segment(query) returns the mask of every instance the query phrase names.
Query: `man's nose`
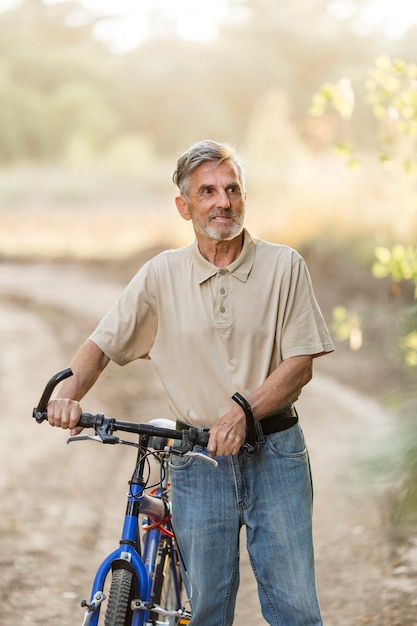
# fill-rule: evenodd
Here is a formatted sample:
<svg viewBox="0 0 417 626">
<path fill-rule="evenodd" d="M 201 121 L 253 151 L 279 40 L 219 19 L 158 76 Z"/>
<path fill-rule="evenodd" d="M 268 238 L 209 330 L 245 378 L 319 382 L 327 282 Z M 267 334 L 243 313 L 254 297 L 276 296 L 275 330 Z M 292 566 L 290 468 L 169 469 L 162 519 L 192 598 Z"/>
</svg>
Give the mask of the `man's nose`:
<svg viewBox="0 0 417 626">
<path fill-rule="evenodd" d="M 230 199 L 226 191 L 227 190 L 223 190 L 219 192 L 218 200 L 218 204 L 219 208 L 230 208 L 231 204 Z"/>
</svg>

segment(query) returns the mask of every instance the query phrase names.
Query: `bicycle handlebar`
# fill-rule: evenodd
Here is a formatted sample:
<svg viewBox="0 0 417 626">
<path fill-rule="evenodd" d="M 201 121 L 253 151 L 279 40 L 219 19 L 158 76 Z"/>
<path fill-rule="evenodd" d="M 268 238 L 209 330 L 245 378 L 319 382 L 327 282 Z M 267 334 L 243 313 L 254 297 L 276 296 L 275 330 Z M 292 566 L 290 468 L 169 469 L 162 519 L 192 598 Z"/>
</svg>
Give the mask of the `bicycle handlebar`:
<svg viewBox="0 0 417 626">
<path fill-rule="evenodd" d="M 247 454 L 251 455 L 255 454 L 258 448 L 258 443 L 256 430 L 254 418 L 253 414 L 252 409 L 248 401 L 240 394 L 236 392 L 231 398 L 241 407 L 244 412 L 246 421 L 246 440 L 244 444 L 244 448 Z"/>
<path fill-rule="evenodd" d="M 201 445 L 207 446 L 210 432 L 192 428 L 185 430 L 176 430 L 142 423 L 126 422 L 107 417 L 101 414 L 82 413 L 78 425 L 82 428 L 94 428 L 103 443 L 117 443 L 118 439 L 112 433 L 117 430 L 152 437 L 159 437 L 187 441 L 187 446 Z M 56 386 L 65 379 L 73 375 L 72 369 L 68 368 L 53 376 L 48 382 L 45 388 L 37 406 L 33 410 L 32 415 L 39 424 L 47 419 L 47 405 Z M 246 419 L 246 427 L 247 433 L 244 448 L 248 455 L 254 454 L 257 449 L 257 439 L 252 411 L 248 402 L 240 394 L 236 393 L 231 397 L 243 409 Z"/>
<path fill-rule="evenodd" d="M 113 436 L 113 431 L 122 431 L 152 437 L 157 437 L 180 440 L 184 439 L 184 432 L 186 432 L 186 438 L 188 445 L 192 447 L 196 445 L 207 446 L 209 435 L 209 431 L 202 431 L 197 428 L 192 428 L 186 431 L 178 430 L 156 426 L 151 424 L 121 421 L 111 418 L 99 413 L 98 414 L 82 413 L 78 425 L 82 428 L 94 428 L 99 435 L 103 443 L 118 443 L 117 438 Z M 54 389 L 60 382 L 73 375 L 72 369 L 68 368 L 54 375 L 48 382 L 45 388 L 37 406 L 33 410 L 32 416 L 39 424 L 47 419 L 47 406 Z"/>
<path fill-rule="evenodd" d="M 67 378 L 73 375 L 72 369 L 68 368 L 64 370 L 59 372 L 50 379 L 45 387 L 45 388 L 37 406 L 33 411 L 33 416 L 39 424 L 40 423 L 47 419 L 46 412 L 48 403 L 53 392 L 55 387 L 61 382 Z"/>
<path fill-rule="evenodd" d="M 197 445 L 207 446 L 209 435 L 209 431 L 201 431 L 196 428 L 192 428 L 185 431 L 157 426 L 151 424 L 122 421 L 107 417 L 102 414 L 96 414 L 82 413 L 78 425 L 83 428 L 94 428 L 99 434 L 104 443 L 115 443 L 112 433 L 116 431 L 122 431 L 145 436 L 180 440 L 184 438 L 184 432 L 187 432 L 187 441 L 194 446 Z"/>
</svg>

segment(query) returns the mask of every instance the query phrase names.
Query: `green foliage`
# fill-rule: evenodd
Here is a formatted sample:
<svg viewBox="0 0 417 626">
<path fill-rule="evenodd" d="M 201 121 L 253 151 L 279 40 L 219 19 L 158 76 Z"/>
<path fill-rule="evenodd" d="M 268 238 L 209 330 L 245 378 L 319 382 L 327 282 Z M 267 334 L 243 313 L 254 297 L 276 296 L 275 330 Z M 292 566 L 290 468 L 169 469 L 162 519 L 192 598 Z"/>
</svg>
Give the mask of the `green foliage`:
<svg viewBox="0 0 417 626">
<path fill-rule="evenodd" d="M 362 345 L 362 336 L 361 325 L 362 323 L 359 315 L 355 311 L 349 310 L 342 306 L 338 306 L 333 309 L 331 328 L 335 335 L 340 341 L 344 341 L 348 340 L 352 350 L 359 350 Z"/>
<path fill-rule="evenodd" d="M 416 114 L 417 104 L 417 65 L 400 59 L 392 59 L 384 55 L 377 58 L 375 62 L 375 67 L 370 70 L 366 86 L 368 95 L 368 101 L 371 105 L 376 118 L 394 120 L 398 126 L 400 132 L 409 135 L 417 135 L 417 118 Z"/>
<path fill-rule="evenodd" d="M 411 246 L 406 246 L 399 243 L 390 248 L 378 246 L 375 251 L 376 261 L 372 267 L 372 271 L 375 277 L 380 278 L 390 276 L 396 282 L 400 282 L 404 280 L 409 280 L 413 282 L 415 286 L 415 299 L 417 299 L 417 247 Z"/>
<path fill-rule="evenodd" d="M 347 167 L 352 170 L 358 169 L 360 167 L 360 163 L 354 149 L 350 143 L 345 142 L 343 143 L 335 143 L 333 147 L 335 154 L 339 157 L 345 160 Z"/>
<path fill-rule="evenodd" d="M 396 528 L 405 533 L 415 530 L 417 523 L 417 459 L 416 455 L 417 445 L 417 430 L 415 427 L 415 421 L 412 417 L 411 419 L 405 419 L 404 423 L 399 427 L 398 432 L 394 437 L 394 461 L 398 464 L 394 468 L 397 480 L 397 488 L 394 497 L 396 506 L 393 512 L 393 521 Z M 402 479 L 398 482 L 398 475 L 402 475 Z"/>
<path fill-rule="evenodd" d="M 379 125 L 379 144 L 377 151 L 380 162 L 386 167 L 393 161 L 401 162 L 404 172 L 417 176 L 417 65 L 398 58 L 392 59 L 386 55 L 381 55 L 374 62 L 365 81 L 365 101 L 371 108 L 373 116 Z M 332 83 L 326 81 L 313 97 L 309 112 L 312 117 L 321 117 L 332 111 L 345 121 L 352 123 L 358 100 L 350 80 L 346 77 Z M 354 151 L 350 143 L 336 143 L 337 153 L 349 162 Z"/>
<path fill-rule="evenodd" d="M 376 261 L 373 265 L 372 270 L 374 276 L 378 278 L 389 277 L 396 282 L 401 282 L 405 280 L 412 281 L 415 287 L 414 296 L 417 301 L 417 247 L 395 244 L 392 249 L 384 247 L 377 247 L 375 251 Z M 406 317 L 403 323 L 404 329 L 403 335 L 400 340 L 400 345 L 404 352 L 407 365 L 412 366 L 417 366 L 417 311 L 413 308 Z"/>
<path fill-rule="evenodd" d="M 23 0 L 12 10 L 0 12 L 0 126 L 0 161 L 7 163 L 29 160 L 54 161 L 82 158 L 100 158 L 119 139 L 115 135 L 140 137 L 152 146 L 155 155 L 177 154 L 184 146 L 205 136 L 224 139 L 243 145 L 252 113 L 268 92 L 279 90 L 291 101 L 291 123 L 302 134 L 305 122 L 305 112 L 315 85 L 344 68 L 358 74 L 371 58 L 380 43 L 377 36 L 358 38 L 347 22 L 334 20 L 326 10 L 329 0 L 315 0 L 309 4 L 299 0 L 284 5 L 274 0 L 229 1 L 232 8 L 244 17 L 224 24 L 216 41 L 203 44 L 181 41 L 174 36 L 150 40 L 128 54 L 117 55 L 95 38 L 94 28 L 101 18 L 91 14 L 76 0 L 49 3 L 41 0 Z M 71 111 L 71 101 L 78 111 Z"/>
<path fill-rule="evenodd" d="M 370 70 L 365 87 L 365 97 L 377 122 L 380 136 L 380 145 L 375 152 L 385 170 L 399 165 L 403 172 L 412 178 L 417 176 L 417 65 L 397 58 L 392 59 L 385 55 L 377 58 L 374 65 Z M 417 524 L 417 464 L 416 460 L 417 442 L 417 432 L 414 427 L 407 434 L 407 441 L 400 442 L 400 455 L 403 460 L 399 469 L 403 479 L 401 490 L 397 495 L 393 517 L 396 526 L 411 526 Z M 390 277 L 394 282 L 411 281 L 414 285 L 414 299 L 417 300 L 417 247 L 399 242 L 391 247 L 378 246 L 375 251 L 375 261 L 372 267 L 373 275 L 377 278 Z M 324 85 L 313 100 L 311 111 L 312 115 L 323 116 L 331 106 L 343 120 L 352 120 L 355 99 L 350 92 L 340 88 L 340 83 Z M 410 306 L 402 320 L 402 333 L 399 339 L 399 346 L 404 351 L 405 362 L 408 367 L 417 367 L 417 306 Z M 345 339 L 349 337 L 357 322 L 355 313 L 346 311 L 343 307 L 336 307 L 333 313 L 333 326 L 338 338 Z M 409 212 L 415 217 L 415 207 L 412 191 L 408 198 Z M 349 147 L 348 152 L 354 149 Z"/>
<path fill-rule="evenodd" d="M 311 105 L 309 109 L 309 114 L 313 117 L 322 117 L 329 111 L 333 110 L 344 120 L 351 120 L 355 109 L 355 95 L 350 79 L 344 78 L 335 83 L 328 82 L 323 85 L 318 92 L 314 94 Z M 359 162 L 351 143 L 347 141 L 336 142 L 333 147 L 334 151 L 340 158 L 344 159 L 347 165 L 351 169 L 355 169 L 359 166 Z"/>
<path fill-rule="evenodd" d="M 317 117 L 321 116 L 327 111 L 329 107 L 333 107 L 342 118 L 347 119 L 351 119 L 355 106 L 355 95 L 350 80 L 344 78 L 335 83 L 325 83 L 313 97 L 312 103 L 310 109 L 310 114 Z"/>
<path fill-rule="evenodd" d="M 405 353 L 406 362 L 408 366 L 417 366 L 417 330 L 412 330 L 411 332 L 403 336 L 401 340 L 400 344 Z"/>
<path fill-rule="evenodd" d="M 54 153 L 64 152 L 66 157 L 75 143 L 79 142 L 80 137 L 93 155 L 106 147 L 118 128 L 119 120 L 116 113 L 102 98 L 96 89 L 88 84 L 71 82 L 63 85 L 56 90 L 48 103 L 49 114 L 48 118 L 48 137 L 54 142 L 53 149 Z"/>
<path fill-rule="evenodd" d="M 370 70 L 366 81 L 365 98 L 379 124 L 379 129 L 382 140 L 378 153 L 380 161 L 385 168 L 394 161 L 400 162 L 404 172 L 417 177 L 417 65 L 398 59 L 390 59 L 386 54 L 377 58 L 374 65 Z M 412 281 L 415 286 L 415 296 L 417 300 L 417 248 L 398 243 L 391 248 L 379 246 L 375 251 L 376 260 L 372 268 L 373 275 L 378 278 L 389 277 L 395 282 Z M 336 83 L 325 83 L 314 97 L 310 109 L 310 114 L 317 117 L 325 115 L 331 107 L 343 120 L 352 120 L 355 108 L 356 98 L 349 80 L 343 79 Z M 417 323 L 399 340 L 404 350 L 407 365 L 417 365 Z M 349 165 L 357 163 L 353 147 L 348 143 L 334 143 L 334 151 L 346 160 Z M 410 212 L 414 211 L 412 194 L 409 200 Z M 334 311 L 340 315 L 340 306 Z M 343 323 L 349 323 L 347 317 Z"/>
<path fill-rule="evenodd" d="M 405 171 L 417 176 L 417 65 L 400 59 L 391 59 L 384 54 L 376 59 L 375 66 L 371 69 L 366 83 L 367 101 L 371 105 L 374 116 L 383 125 L 382 144 L 380 155 L 383 162 L 400 157 Z M 396 146 L 400 149 L 395 151 Z"/>
</svg>

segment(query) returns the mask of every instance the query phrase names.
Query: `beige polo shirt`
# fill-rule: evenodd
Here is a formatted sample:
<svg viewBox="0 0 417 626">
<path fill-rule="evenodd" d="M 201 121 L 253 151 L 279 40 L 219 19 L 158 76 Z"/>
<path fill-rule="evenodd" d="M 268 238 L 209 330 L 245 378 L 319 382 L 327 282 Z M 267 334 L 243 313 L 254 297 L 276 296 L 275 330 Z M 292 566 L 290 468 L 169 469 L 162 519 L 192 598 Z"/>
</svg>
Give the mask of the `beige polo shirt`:
<svg viewBox="0 0 417 626">
<path fill-rule="evenodd" d="M 168 394 L 172 410 L 176 418 L 193 425 L 209 427 L 234 405 L 231 396 L 237 391 L 247 398 L 285 358 L 300 355 L 317 355 L 333 351 L 333 345 L 313 292 L 308 270 L 301 256 L 289 247 L 254 239 L 245 230 L 243 247 L 239 258 L 225 268 L 219 268 L 208 261 L 200 254 L 197 244 L 159 254 L 142 267 L 90 337 L 110 359 L 121 365 L 139 358 L 151 359 Z"/>
</svg>

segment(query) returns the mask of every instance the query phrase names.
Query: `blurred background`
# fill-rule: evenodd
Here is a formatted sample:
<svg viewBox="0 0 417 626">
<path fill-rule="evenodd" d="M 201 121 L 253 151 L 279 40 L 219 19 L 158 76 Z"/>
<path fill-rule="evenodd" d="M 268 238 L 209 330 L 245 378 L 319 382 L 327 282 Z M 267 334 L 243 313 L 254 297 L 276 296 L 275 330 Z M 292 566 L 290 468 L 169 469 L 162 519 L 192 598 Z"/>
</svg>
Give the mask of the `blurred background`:
<svg viewBox="0 0 417 626">
<path fill-rule="evenodd" d="M 389 413 L 396 435 L 373 465 L 374 473 L 389 475 L 389 496 L 384 497 L 386 529 L 395 545 L 417 546 L 417 437 L 415 423 L 417 408 L 417 246 L 417 68 L 416 64 L 417 5 L 407 0 L 293 0 L 289 3 L 263 0 L 0 0 L 0 268 L 3 272 L 1 304 L 21 309 L 33 304 L 28 289 L 13 291 L 23 276 L 35 288 L 55 289 L 40 271 L 41 267 L 69 268 L 107 278 L 121 287 L 147 258 L 164 247 L 182 245 L 193 240 L 189 225 L 178 218 L 173 201 L 177 191 L 170 179 L 180 152 L 205 137 L 233 143 L 244 158 L 248 196 L 247 226 L 253 235 L 297 247 L 307 260 L 320 303 L 335 340 L 337 356 L 319 365 L 321 370 L 378 402 Z M 63 354 L 67 360 L 87 330 L 80 321 L 78 331 L 66 318 Z M 38 313 L 51 324 L 65 323 L 63 311 L 52 310 L 51 298 Z M 126 411 L 134 405 L 134 384 L 117 380 L 130 399 Z M 407 574 L 416 590 L 417 566 Z M 391 620 L 390 626 L 416 623 Z"/>
<path fill-rule="evenodd" d="M 170 179 L 178 156 L 190 144 L 206 137 L 233 142 L 245 160 L 249 206 L 247 224 L 256 235 L 298 247 L 317 271 L 320 284 L 330 286 L 329 303 L 323 293 L 325 312 L 343 349 L 372 350 L 382 346 L 391 371 L 373 382 L 383 401 L 397 408 L 415 391 L 417 342 L 414 290 L 416 284 L 417 68 L 414 63 L 417 28 L 417 7 L 405 0 L 295 0 L 289 6 L 269 0 L 149 0 L 143 3 L 132 0 L 0 0 L 0 259 L 71 261 L 127 260 L 154 246 L 179 245 L 191 239 L 189 225 L 178 219 L 173 201 L 176 191 Z M 380 315 L 374 310 L 380 297 Z"/>
<path fill-rule="evenodd" d="M 246 159 L 251 221 L 260 235 L 268 234 L 295 245 L 325 237 L 346 243 L 351 237 L 364 243 L 363 256 L 377 244 L 386 245 L 399 236 L 413 240 L 415 221 L 415 201 L 410 198 L 408 181 L 388 161 L 383 169 L 375 158 L 389 126 L 376 119 L 367 99 L 366 84 L 376 59 L 382 55 L 414 61 L 417 8 L 405 0 L 394 3 L 377 0 L 295 0 L 289 6 L 269 0 L 149 1 L 117 0 L 98 1 L 2 0 L 0 6 L 0 205 L 1 212 L 0 255 L 38 256 L 91 258 L 131 253 L 156 234 L 145 233 L 141 211 L 153 210 L 157 221 L 157 236 L 174 234 L 181 225 L 172 211 L 173 188 L 170 178 L 178 154 L 192 143 L 206 137 L 233 142 Z M 309 113 L 313 99 L 324 83 L 341 83 L 356 93 L 355 115 L 348 120 L 330 109 L 315 117 Z M 337 144 L 342 152 L 350 143 L 368 159 L 351 170 L 328 149 Z M 111 216 L 118 211 L 116 223 Z"/>
</svg>

